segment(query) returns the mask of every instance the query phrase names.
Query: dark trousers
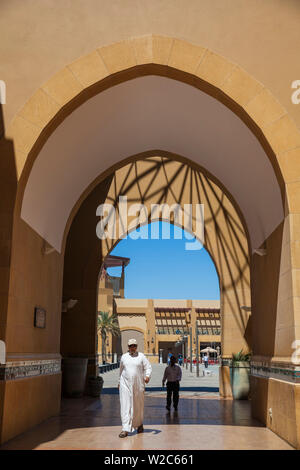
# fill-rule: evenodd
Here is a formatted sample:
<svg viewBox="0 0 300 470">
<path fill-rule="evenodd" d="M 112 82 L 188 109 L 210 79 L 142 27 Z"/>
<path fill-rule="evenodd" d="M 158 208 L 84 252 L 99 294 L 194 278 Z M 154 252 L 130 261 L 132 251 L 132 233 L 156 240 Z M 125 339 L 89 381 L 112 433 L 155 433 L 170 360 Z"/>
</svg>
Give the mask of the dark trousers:
<svg viewBox="0 0 300 470">
<path fill-rule="evenodd" d="M 205 365 L 205 368 L 208 368 L 208 361 L 204 361 Z"/>
<path fill-rule="evenodd" d="M 175 382 L 167 382 L 167 407 L 169 408 L 171 407 L 172 397 L 172 393 L 173 395 L 173 405 L 175 409 L 177 409 L 179 400 L 179 382 L 177 381 Z"/>
</svg>

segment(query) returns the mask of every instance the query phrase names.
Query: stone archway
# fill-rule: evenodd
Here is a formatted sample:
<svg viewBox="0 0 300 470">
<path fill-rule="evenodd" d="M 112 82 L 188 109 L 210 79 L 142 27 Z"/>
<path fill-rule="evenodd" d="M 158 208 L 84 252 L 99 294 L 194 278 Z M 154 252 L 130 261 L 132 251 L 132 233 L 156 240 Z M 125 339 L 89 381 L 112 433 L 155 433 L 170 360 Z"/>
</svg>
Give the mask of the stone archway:
<svg viewBox="0 0 300 470">
<path fill-rule="evenodd" d="M 123 352 L 123 354 L 127 352 L 128 348 L 128 340 L 132 338 L 136 339 L 137 341 L 138 346 L 138 350 L 143 353 L 144 351 L 144 332 L 140 331 L 136 329 L 129 329 L 125 327 L 121 330 L 122 354 Z"/>
<path fill-rule="evenodd" d="M 36 402 L 35 419 L 27 421 L 21 419 L 12 428 L 9 423 L 9 410 L 14 408 L 24 394 L 29 396 L 37 383 L 58 397 L 60 378 L 56 364 L 59 359 L 59 334 L 63 263 L 63 255 L 48 246 L 46 229 L 38 233 L 20 217 L 25 193 L 36 159 L 48 139 L 68 115 L 89 98 L 114 85 L 144 74 L 162 75 L 187 83 L 206 92 L 233 110 L 248 126 L 255 135 L 269 157 L 279 185 L 284 206 L 285 219 L 264 240 L 265 257 L 251 256 L 252 277 L 255 281 L 252 290 L 252 306 L 256 312 L 256 328 L 272 319 L 273 344 L 264 344 L 263 333 L 258 336 L 253 366 L 257 395 L 253 397 L 255 413 L 274 430 L 298 446 L 297 435 L 299 427 L 295 412 L 298 400 L 297 375 L 290 360 L 293 340 L 298 337 L 297 321 L 298 315 L 297 250 L 299 229 L 299 210 L 298 183 L 293 181 L 293 172 L 298 170 L 297 156 L 299 155 L 300 133 L 286 112 L 264 87 L 239 67 L 220 56 L 198 46 L 177 39 L 152 35 L 133 39 L 102 48 L 68 66 L 37 91 L 15 118 L 5 135 L 13 141 L 15 148 L 17 173 L 19 177 L 15 209 L 13 237 L 10 241 L 13 253 L 3 276 L 10 279 L 10 292 L 4 292 L 4 304 L 8 299 L 8 307 L 4 317 L 8 364 L 16 368 L 15 352 L 21 359 L 31 358 L 28 354 L 41 355 L 42 367 L 51 360 L 54 374 L 17 383 L 8 378 L 5 384 L 2 439 L 6 440 L 53 413 L 58 408 L 59 398 L 49 410 L 46 402 Z M 43 336 L 42 332 L 32 331 L 32 306 L 37 303 L 46 306 L 47 311 L 53 312 L 49 319 L 49 331 Z M 288 406 L 291 411 L 289 424 L 292 431 L 287 432 L 282 424 L 285 418 L 277 398 L 288 394 L 290 398 Z M 63 235 L 62 253 L 71 223 L 87 193 L 83 193 L 76 204 L 72 204 Z M 282 385 L 274 377 L 283 367 L 290 380 Z M 89 284 L 88 270 L 77 278 L 79 289 Z M 14 325 L 17 317 L 24 328 L 22 336 L 14 334 Z M 279 286 L 277 291 L 272 291 L 271 303 L 265 296 L 266 288 L 272 289 L 274 284 Z M 273 407 L 273 421 L 265 414 L 268 407 Z M 79 240 L 73 239 L 74 247 Z M 265 403 L 262 408 L 259 401 Z"/>
<path fill-rule="evenodd" d="M 198 204 L 204 204 L 204 245 L 213 260 L 219 278 L 221 298 L 222 328 L 223 360 L 229 360 L 233 351 L 252 349 L 251 340 L 250 313 L 242 310 L 240 306 L 251 305 L 250 291 L 249 242 L 246 230 L 238 212 L 231 200 L 215 182 L 204 172 L 190 165 L 186 162 L 178 161 L 175 156 L 168 155 L 158 156 L 154 152 L 152 156 L 141 156 L 114 173 L 104 204 L 110 205 L 114 210 L 116 236 L 118 242 L 127 231 L 123 229 L 119 195 L 127 197 L 128 205 L 136 204 L 137 212 L 139 204 L 143 203 L 148 215 L 142 214 L 141 223 L 145 224 L 155 220 L 164 220 L 163 209 L 163 203 L 171 209 L 176 205 L 181 207 L 183 213 L 185 205 L 189 204 L 194 207 Z M 103 258 L 117 245 L 115 240 L 108 238 L 101 241 L 101 251 Z M 227 376 L 228 372 L 226 367 L 225 375 L 221 381 L 221 392 L 224 396 L 231 394 Z M 134 230 L 139 225 L 139 220 L 135 220 L 137 214 L 131 214 L 127 221 L 130 231 Z M 172 222 L 184 229 L 184 220 L 176 221 L 176 215 L 172 212 L 165 215 Z M 197 236 L 196 218 L 194 211 L 191 231 Z M 151 208 L 157 204 L 160 208 L 155 217 L 151 218 Z M 156 335 L 154 330 L 150 335 Z"/>
<path fill-rule="evenodd" d="M 150 35 L 139 38 L 131 38 L 125 41 L 100 48 L 88 55 L 75 61 L 53 77 L 36 92 L 15 118 L 7 132 L 7 136 L 15 141 L 18 174 L 21 175 L 28 157 L 33 158 L 30 154 L 37 153 L 34 147 L 39 137 L 41 142 L 37 147 L 41 147 L 56 126 L 49 126 L 62 110 L 64 116 L 91 96 L 101 90 L 91 89 L 103 80 L 102 89 L 112 85 L 108 83 L 107 77 L 115 75 L 115 83 L 124 79 L 120 73 L 149 63 L 164 67 L 158 69 L 140 69 L 140 74 L 159 73 L 165 73 L 180 79 L 179 73 L 184 72 L 195 77 L 192 84 L 210 93 L 216 98 L 223 101 L 245 120 L 248 115 L 248 124 L 260 139 L 258 128 L 263 132 L 277 159 L 281 171 L 285 180 L 295 160 L 288 163 L 281 155 L 288 151 L 300 146 L 300 133 L 286 112 L 265 87 L 237 65 L 232 63 L 225 58 L 200 46 L 181 40 L 165 36 Z M 130 75 L 126 78 L 132 78 L 135 74 Z M 197 78 L 202 81 L 197 84 Z M 80 98 L 76 103 L 75 98 Z M 46 131 L 42 137 L 42 131 Z"/>
</svg>

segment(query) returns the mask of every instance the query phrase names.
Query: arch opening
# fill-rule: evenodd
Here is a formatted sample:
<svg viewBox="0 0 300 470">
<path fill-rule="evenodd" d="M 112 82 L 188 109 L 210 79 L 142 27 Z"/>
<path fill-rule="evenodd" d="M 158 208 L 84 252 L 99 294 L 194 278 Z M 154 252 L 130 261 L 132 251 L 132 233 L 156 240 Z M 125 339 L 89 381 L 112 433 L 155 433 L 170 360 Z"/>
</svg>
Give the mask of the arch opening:
<svg viewBox="0 0 300 470">
<path fill-rule="evenodd" d="M 114 86 L 91 98 L 70 114 L 47 140 L 34 163 L 25 188 L 21 211 L 21 217 L 53 246 L 61 252 L 66 223 L 79 195 L 92 183 L 95 174 L 99 174 L 118 164 L 119 155 L 127 157 L 154 148 L 167 152 L 188 155 L 191 160 L 205 168 L 224 184 L 241 209 L 248 226 L 253 249 L 258 248 L 282 221 L 283 211 L 280 186 L 275 172 L 260 143 L 244 123 L 225 106 L 207 94 L 178 80 L 154 75 L 131 79 Z M 214 138 L 217 129 L 218 139 Z M 103 109 L 110 111 L 102 113 Z M 51 193 L 51 198 L 46 196 Z"/>
<path fill-rule="evenodd" d="M 153 156 L 146 158 L 136 159 L 113 173 L 105 182 L 103 191 L 103 182 L 98 183 L 83 203 L 75 217 L 67 240 L 65 260 L 64 299 L 71 295 L 81 299 L 81 309 L 90 311 L 86 320 L 90 325 L 95 324 L 99 278 L 100 268 L 120 240 L 107 238 L 100 240 L 95 236 L 96 222 L 96 211 L 99 203 L 108 204 L 120 214 L 119 195 L 127 196 L 129 204 L 143 204 L 148 209 L 155 203 L 164 203 L 171 206 L 177 201 L 183 208 L 185 203 L 195 205 L 200 202 L 205 204 L 205 246 L 209 252 L 218 274 L 221 295 L 220 310 L 220 322 L 226 326 L 222 331 L 222 352 L 224 357 L 230 357 L 232 345 L 232 328 L 236 338 L 235 348 L 251 349 L 251 342 L 249 326 L 250 314 L 241 310 L 240 305 L 250 305 L 249 243 L 246 231 L 237 211 L 231 201 L 218 186 L 199 170 L 175 158 L 170 159 L 165 156 Z M 129 329 L 136 328 L 145 331 L 151 331 L 149 338 L 144 333 L 144 349 L 155 361 L 159 360 L 157 353 L 159 338 L 156 334 L 155 323 L 150 329 L 133 323 L 122 327 Z M 62 328 L 62 355 L 70 354 L 70 338 L 73 332 L 79 331 L 73 316 L 69 320 L 64 317 Z M 84 244 L 82 238 L 86 239 L 87 226 L 85 222 L 87 209 L 94 224 L 88 227 L 94 231 L 94 240 L 84 248 L 88 256 L 82 258 L 84 264 L 78 267 L 74 261 L 77 249 L 83 250 Z M 97 335 L 94 329 L 94 338 L 90 337 L 89 345 L 82 346 L 86 340 L 76 343 L 77 355 L 82 347 L 88 347 L 91 355 L 97 356 Z M 112 310 L 114 304 L 112 291 L 108 289 L 104 280 L 103 291 L 104 303 Z M 135 215 L 131 214 L 136 221 L 135 225 L 131 225 L 131 231 L 146 224 L 148 220 L 140 224 Z M 84 279 L 77 278 L 77 270 L 84 273 Z M 151 302 L 143 307 L 150 310 L 154 308 Z M 195 314 L 199 306 L 195 304 L 192 308 Z M 113 349 L 113 339 L 109 345 L 111 352 Z M 98 337 L 98 354 L 101 342 Z M 120 219 L 116 217 L 117 230 Z M 232 327 L 228 327 L 226 322 L 231 322 Z M 168 221 L 174 224 L 174 218 Z M 178 179 L 172 176 L 181 175 Z M 79 286 L 75 288 L 73 281 Z M 92 304 L 94 309 L 92 314 Z"/>
<path fill-rule="evenodd" d="M 127 342 L 130 337 L 138 339 L 139 351 L 144 352 L 152 363 L 165 363 L 170 351 L 187 365 L 191 342 L 192 346 L 193 363 L 201 362 L 201 350 L 209 346 L 213 349 L 217 348 L 219 358 L 222 351 L 221 346 L 220 288 L 218 274 L 209 253 L 201 246 L 195 257 L 195 250 L 192 256 L 185 247 L 185 240 L 191 240 L 190 234 L 172 223 L 160 221 L 144 225 L 130 231 L 134 239 L 120 239 L 104 260 L 99 278 L 98 297 L 98 311 L 108 311 L 118 323 L 121 331 L 120 337 L 109 336 L 105 349 L 105 359 L 101 361 L 114 361 L 127 351 Z M 103 340 L 98 332 L 98 355 L 102 356 Z M 217 354 L 211 354 L 211 363 L 218 364 Z M 145 236 L 147 231 L 155 234 L 155 240 Z M 215 375 L 218 383 L 218 367 L 215 367 Z M 130 290 L 126 294 L 128 283 L 132 284 Z M 190 326 L 193 328 L 192 340 L 190 336 Z M 168 231 L 170 224 L 173 230 Z M 119 270 L 117 274 L 111 270 Z"/>
</svg>

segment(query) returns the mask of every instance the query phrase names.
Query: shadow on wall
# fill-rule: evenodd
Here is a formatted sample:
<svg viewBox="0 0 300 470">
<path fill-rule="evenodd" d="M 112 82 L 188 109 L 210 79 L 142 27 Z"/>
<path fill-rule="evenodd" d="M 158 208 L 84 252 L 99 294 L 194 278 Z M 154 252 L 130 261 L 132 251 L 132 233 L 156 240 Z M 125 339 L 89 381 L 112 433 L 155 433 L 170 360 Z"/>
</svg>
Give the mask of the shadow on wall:
<svg viewBox="0 0 300 470">
<path fill-rule="evenodd" d="M 2 105 L 0 103 L 0 234 L 0 268 L 3 274 L 1 277 L 1 289 L 2 307 L 0 310 L 0 340 L 5 342 L 6 338 L 7 313 L 9 284 L 9 276 L 11 260 L 12 235 L 13 221 L 13 215 L 16 197 L 17 185 L 17 175 L 13 142 L 5 138 L 5 130 Z M 0 373 L 0 434 L 2 431 L 2 422 L 4 399 L 4 387 L 5 383 L 1 378 Z"/>
<path fill-rule="evenodd" d="M 220 189 L 213 181 L 211 176 L 207 176 L 203 170 L 197 169 L 163 151 L 151 151 L 146 158 L 140 158 L 147 161 L 147 166 L 143 167 L 140 163 L 139 157 L 125 167 L 123 178 L 115 171 L 109 193 L 106 202 L 112 204 L 113 210 L 117 210 L 117 221 L 119 214 L 119 197 L 126 195 L 130 203 L 142 203 L 147 206 L 153 203 L 162 204 L 168 199 L 169 204 L 205 204 L 205 225 L 204 229 L 205 241 L 205 247 L 212 258 L 219 278 L 222 301 L 233 316 L 236 327 L 244 338 L 250 350 L 252 339 L 250 313 L 240 309 L 240 305 L 250 305 L 250 279 L 249 275 L 250 263 L 246 233 L 241 222 L 242 215 L 232 210 L 224 188 Z M 103 242 L 103 252 L 110 253 L 120 241 L 115 242 L 106 238 Z M 149 218 L 141 225 L 145 225 L 151 222 L 151 212 L 148 210 Z M 173 218 L 169 222 L 174 223 Z M 187 199 L 186 194 L 190 194 Z"/>
<path fill-rule="evenodd" d="M 96 236 L 96 210 L 99 204 L 104 203 L 111 181 L 111 175 L 94 189 L 82 203 L 71 225 L 67 239 L 64 260 L 63 295 L 63 302 L 71 298 L 79 300 L 76 305 L 62 316 L 61 331 L 61 356 L 81 356 L 94 358 L 96 354 L 96 319 L 98 278 L 103 259 L 101 248 L 101 242 Z M 88 373 L 95 373 L 94 365 Z"/>
<path fill-rule="evenodd" d="M 0 247 L 0 267 L 9 270 L 11 258 L 11 244 L 12 236 L 13 214 L 15 204 L 17 187 L 17 175 L 13 142 L 5 138 L 5 130 L 2 106 L 0 103 L 0 228 L 1 232 Z M 8 292 L 9 276 L 3 276 L 1 283 L 2 292 Z M 6 323 L 6 308 L 0 310 L 0 326 Z M 0 330 L 0 339 L 4 341 L 5 332 L 1 327 Z"/>
</svg>

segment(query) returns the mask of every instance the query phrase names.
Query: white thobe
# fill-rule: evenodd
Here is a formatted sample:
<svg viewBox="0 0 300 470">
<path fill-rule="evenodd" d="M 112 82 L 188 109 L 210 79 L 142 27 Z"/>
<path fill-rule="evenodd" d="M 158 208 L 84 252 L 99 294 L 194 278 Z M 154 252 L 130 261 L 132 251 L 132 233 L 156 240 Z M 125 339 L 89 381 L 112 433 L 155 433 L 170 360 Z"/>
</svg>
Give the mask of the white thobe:
<svg viewBox="0 0 300 470">
<path fill-rule="evenodd" d="M 150 363 L 143 353 L 137 352 L 131 355 L 129 352 L 122 355 L 120 363 L 120 378 L 119 382 L 120 386 L 120 403 L 121 411 L 122 431 L 131 432 L 136 428 L 143 424 L 144 410 L 144 402 L 145 380 L 146 377 L 151 377 L 152 368 Z"/>
</svg>

